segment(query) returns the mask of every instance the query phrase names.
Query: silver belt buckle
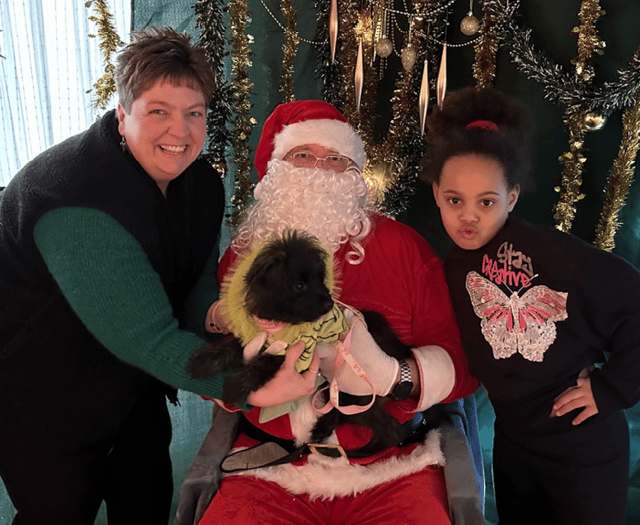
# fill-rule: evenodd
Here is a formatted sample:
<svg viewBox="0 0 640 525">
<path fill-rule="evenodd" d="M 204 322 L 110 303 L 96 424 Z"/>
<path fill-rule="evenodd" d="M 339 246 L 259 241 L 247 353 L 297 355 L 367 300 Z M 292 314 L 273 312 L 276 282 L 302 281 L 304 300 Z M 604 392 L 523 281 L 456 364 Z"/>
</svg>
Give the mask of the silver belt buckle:
<svg viewBox="0 0 640 525">
<path fill-rule="evenodd" d="M 319 449 L 330 449 L 337 450 L 342 457 L 347 458 L 347 454 L 341 446 L 337 444 L 317 444 L 309 443 L 307 445 L 313 454 L 328 457 L 333 457 L 322 453 Z"/>
</svg>

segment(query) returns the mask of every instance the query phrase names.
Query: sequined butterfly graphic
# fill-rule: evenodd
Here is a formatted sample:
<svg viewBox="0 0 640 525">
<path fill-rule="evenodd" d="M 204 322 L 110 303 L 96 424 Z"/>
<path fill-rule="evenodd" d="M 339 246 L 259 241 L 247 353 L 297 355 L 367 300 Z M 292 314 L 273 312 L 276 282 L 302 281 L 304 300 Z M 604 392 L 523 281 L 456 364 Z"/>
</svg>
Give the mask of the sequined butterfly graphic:
<svg viewBox="0 0 640 525">
<path fill-rule="evenodd" d="M 546 351 L 556 338 L 556 322 L 567 318 L 567 293 L 554 291 L 543 285 L 534 286 L 520 297 L 516 291 L 509 297 L 493 283 L 472 270 L 466 277 L 466 287 L 471 299 L 474 311 L 481 320 L 481 330 L 486 340 L 491 345 L 495 359 L 506 359 L 518 352 L 527 360 L 535 362 L 542 362 Z"/>
</svg>

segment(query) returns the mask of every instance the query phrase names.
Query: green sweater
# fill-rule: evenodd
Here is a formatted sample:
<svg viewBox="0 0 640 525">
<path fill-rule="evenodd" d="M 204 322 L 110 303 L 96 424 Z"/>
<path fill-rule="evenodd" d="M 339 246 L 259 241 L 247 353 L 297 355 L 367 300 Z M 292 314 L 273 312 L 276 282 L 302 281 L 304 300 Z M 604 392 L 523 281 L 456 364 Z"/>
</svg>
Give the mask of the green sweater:
<svg viewBox="0 0 640 525">
<path fill-rule="evenodd" d="M 69 303 L 79 318 L 96 339 L 119 359 L 144 370 L 158 379 L 174 387 L 217 398 L 221 396 L 225 376 L 218 376 L 206 381 L 192 379 L 186 371 L 186 364 L 193 351 L 205 343 L 204 339 L 179 328 L 159 277 L 152 267 L 145 253 L 135 238 L 114 219 L 105 213 L 94 209 L 66 207 L 48 212 L 38 221 L 34 231 L 35 242 L 49 270 Z M 192 294 L 210 295 L 211 302 L 217 298 L 217 288 L 205 285 L 215 282 L 216 252 L 208 263 L 209 272 L 205 271 Z M 200 325 L 205 323 L 202 315 Z"/>
</svg>

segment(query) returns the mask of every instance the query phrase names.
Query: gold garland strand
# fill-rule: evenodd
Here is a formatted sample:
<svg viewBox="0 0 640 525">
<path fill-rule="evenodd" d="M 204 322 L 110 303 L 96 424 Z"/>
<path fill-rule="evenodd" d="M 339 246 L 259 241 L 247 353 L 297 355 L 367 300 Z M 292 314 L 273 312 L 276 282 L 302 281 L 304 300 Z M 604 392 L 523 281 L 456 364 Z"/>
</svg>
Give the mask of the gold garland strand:
<svg viewBox="0 0 640 525">
<path fill-rule="evenodd" d="M 587 130 L 585 123 L 586 111 L 576 106 L 566 108 L 563 120 L 569 135 L 569 151 L 564 153 L 559 159 L 564 166 L 560 187 L 554 189 L 561 194 L 559 200 L 554 207 L 554 219 L 559 230 L 566 232 L 570 231 L 576 211 L 575 203 L 585 197 L 580 191 L 585 159 L 583 153 L 584 137 Z M 588 61 L 593 55 L 596 49 L 604 46 L 598 37 L 595 27 L 596 20 L 604 13 L 600 8 L 598 0 L 582 0 L 579 15 L 580 25 L 572 31 L 578 35 L 578 55 L 575 61 L 575 72 L 576 78 L 580 84 L 586 84 L 591 82 L 594 75 L 593 68 Z"/>
<path fill-rule="evenodd" d="M 623 125 L 621 142 L 618 155 L 613 164 L 608 177 L 605 200 L 596 233 L 596 237 L 594 243 L 597 247 L 610 252 L 615 246 L 614 237 L 621 224 L 618 219 L 620 211 L 624 205 L 631 185 L 633 181 L 635 161 L 640 145 L 640 97 L 637 97 L 634 105 L 624 111 L 622 121 Z M 640 48 L 635 54 L 640 58 Z"/>
<path fill-rule="evenodd" d="M 479 38 L 474 47 L 475 59 L 472 67 L 474 79 L 478 88 L 487 88 L 492 86 L 495 78 L 496 70 L 496 57 L 498 49 L 498 41 L 496 17 L 484 11 L 483 16 L 482 25 Z"/>
<path fill-rule="evenodd" d="M 610 252 L 615 246 L 614 237 L 620 225 L 618 218 L 620 211 L 624 205 L 633 179 L 635 160 L 638 152 L 640 139 L 640 97 L 633 106 L 626 110 L 623 116 L 623 123 L 622 138 L 618 156 L 614 161 L 609 176 L 607 185 L 605 201 L 599 223 L 596 230 L 596 238 L 594 243 L 597 247 Z"/>
<path fill-rule="evenodd" d="M 96 82 L 93 86 L 96 94 L 93 104 L 94 107 L 104 110 L 116 89 L 114 74 L 115 72 L 115 67 L 111 61 L 111 57 L 116 51 L 118 47 L 124 44 L 116 32 L 111 21 L 112 17 L 105 0 L 88 0 L 85 4 L 87 8 L 94 4 L 97 16 L 91 15 L 87 18 L 96 24 L 98 29 L 97 33 L 100 40 L 99 47 L 102 52 L 105 63 L 105 74 L 100 78 Z M 95 38 L 95 34 L 89 34 L 88 37 Z"/>
<path fill-rule="evenodd" d="M 230 203 L 234 208 L 229 222 L 234 227 L 241 222 L 243 214 L 249 203 L 252 182 L 249 176 L 251 164 L 249 141 L 256 120 L 250 116 L 251 107 L 250 95 L 254 86 L 249 80 L 248 69 L 251 64 L 250 58 L 251 54 L 249 43 L 252 38 L 246 33 L 247 21 L 252 17 L 247 7 L 247 0 L 230 0 L 228 4 L 230 18 L 231 76 L 233 107 L 235 112 L 232 122 L 231 142 L 233 149 L 233 162 L 236 166 L 235 183 L 235 191 Z"/>
<path fill-rule="evenodd" d="M 296 27 L 296 13 L 291 0 L 281 0 L 280 4 L 282 12 L 287 22 L 285 33 L 285 41 L 283 47 L 283 54 L 281 84 L 280 89 L 283 94 L 283 102 L 291 102 L 295 101 L 295 91 L 293 79 L 293 64 L 299 43 L 299 38 Z"/>
<path fill-rule="evenodd" d="M 553 188 L 560 194 L 559 200 L 554 207 L 554 219 L 559 230 L 566 232 L 570 231 L 576 211 L 575 203 L 586 196 L 580 192 L 582 181 L 582 168 L 586 159 L 582 153 L 585 133 L 584 120 L 587 112 L 577 107 L 570 107 L 565 110 L 563 121 L 569 135 L 569 151 L 564 153 L 559 159 L 564 166 L 560 187 Z"/>
</svg>

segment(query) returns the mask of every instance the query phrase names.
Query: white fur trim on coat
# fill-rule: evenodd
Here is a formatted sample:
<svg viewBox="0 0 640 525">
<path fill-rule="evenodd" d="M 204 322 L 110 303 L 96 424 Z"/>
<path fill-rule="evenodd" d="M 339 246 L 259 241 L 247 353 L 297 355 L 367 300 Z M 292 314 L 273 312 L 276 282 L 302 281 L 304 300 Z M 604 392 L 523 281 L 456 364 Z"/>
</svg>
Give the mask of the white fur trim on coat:
<svg viewBox="0 0 640 525">
<path fill-rule="evenodd" d="M 271 158 L 282 160 L 287 153 L 295 147 L 307 144 L 317 144 L 332 149 L 338 153 L 351 159 L 362 169 L 366 161 L 366 156 L 363 143 L 360 137 L 348 123 L 332 119 L 314 119 L 286 125 L 274 138 L 274 148 Z"/>
<path fill-rule="evenodd" d="M 393 457 L 367 465 L 357 464 L 350 464 L 346 458 L 331 458 L 311 454 L 306 464 L 299 466 L 287 464 L 247 471 L 229 475 L 248 475 L 274 482 L 293 494 L 307 494 L 313 499 L 318 498 L 331 499 L 337 497 L 352 496 L 379 485 L 419 471 L 431 465 L 444 466 L 445 460 L 440 447 L 440 431 L 436 429 L 428 433 L 426 440 L 407 455 Z"/>
</svg>

